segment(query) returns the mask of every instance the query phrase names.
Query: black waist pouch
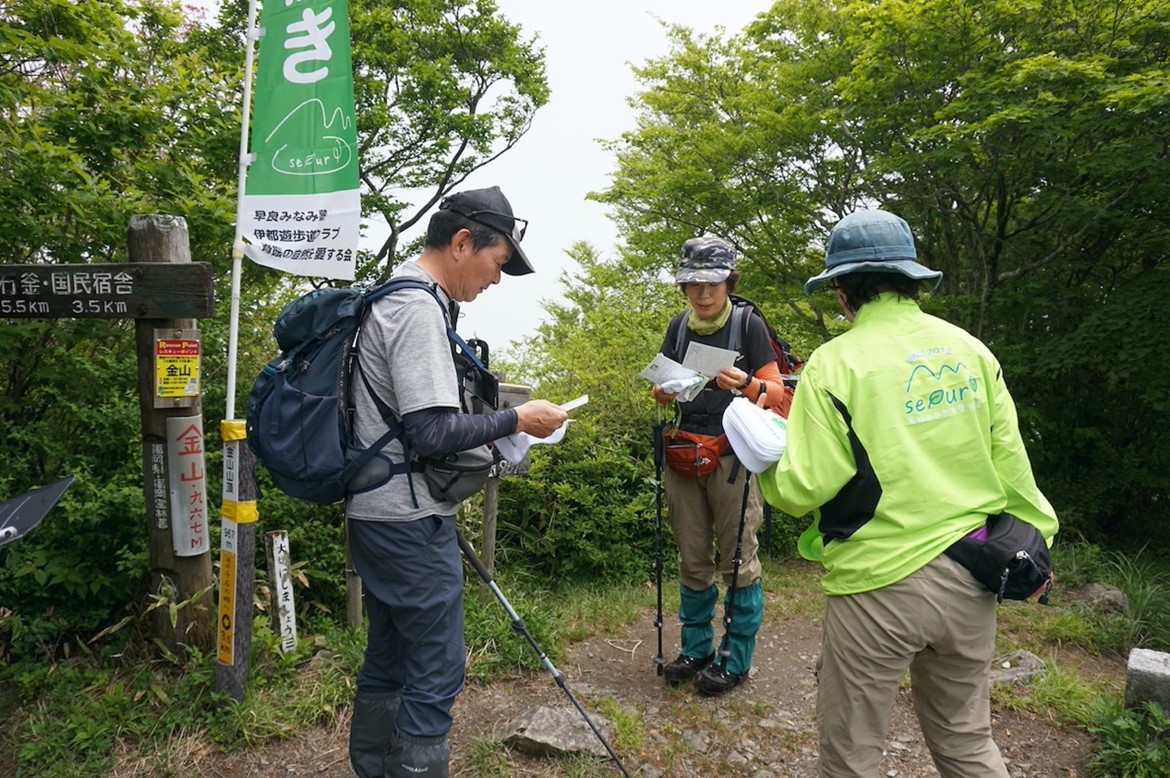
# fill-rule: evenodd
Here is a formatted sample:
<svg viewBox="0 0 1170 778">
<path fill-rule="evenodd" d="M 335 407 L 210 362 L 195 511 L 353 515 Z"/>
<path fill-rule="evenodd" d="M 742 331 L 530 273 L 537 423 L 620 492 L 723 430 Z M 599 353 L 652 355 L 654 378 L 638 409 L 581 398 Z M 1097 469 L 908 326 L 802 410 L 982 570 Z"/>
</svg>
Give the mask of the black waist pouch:
<svg viewBox="0 0 1170 778">
<path fill-rule="evenodd" d="M 954 543 L 944 553 L 967 569 L 990 591 L 997 595 L 997 603 L 1005 600 L 1026 600 L 1035 592 L 1043 590 L 1038 601 L 1046 606 L 1053 581 L 1052 568 L 1047 545 L 1043 536 L 1035 527 L 1008 513 L 1002 513 L 987 520 L 987 538 L 981 540 L 967 536 Z"/>
</svg>

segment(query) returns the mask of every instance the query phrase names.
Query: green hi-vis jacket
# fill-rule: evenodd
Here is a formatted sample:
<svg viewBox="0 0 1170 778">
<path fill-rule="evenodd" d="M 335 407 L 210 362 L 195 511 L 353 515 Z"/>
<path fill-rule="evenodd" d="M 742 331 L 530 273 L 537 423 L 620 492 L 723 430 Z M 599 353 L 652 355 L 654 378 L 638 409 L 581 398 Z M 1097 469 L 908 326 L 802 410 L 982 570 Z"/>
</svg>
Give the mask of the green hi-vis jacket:
<svg viewBox="0 0 1170 778">
<path fill-rule="evenodd" d="M 868 592 L 898 581 L 926 565 L 959 538 L 980 526 L 989 516 L 1007 511 L 1039 528 L 1050 544 L 1059 526 L 1054 510 L 1037 487 L 1019 429 L 1016 410 L 995 357 L 985 345 L 962 329 L 921 311 L 916 303 L 887 292 L 860 308 L 852 329 L 815 350 L 802 372 L 787 424 L 788 446 L 783 458 L 759 477 L 766 501 L 797 517 L 814 510 L 815 522 L 801 539 L 800 549 L 805 558 L 821 560 L 827 572 L 821 583 L 827 595 Z"/>
</svg>

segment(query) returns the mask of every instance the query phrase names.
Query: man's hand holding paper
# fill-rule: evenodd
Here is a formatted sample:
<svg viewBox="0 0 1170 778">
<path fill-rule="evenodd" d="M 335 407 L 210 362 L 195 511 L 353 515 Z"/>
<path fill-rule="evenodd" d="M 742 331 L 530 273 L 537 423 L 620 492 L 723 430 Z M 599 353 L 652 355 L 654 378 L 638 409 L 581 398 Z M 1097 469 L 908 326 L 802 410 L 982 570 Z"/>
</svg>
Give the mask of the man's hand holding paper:
<svg viewBox="0 0 1170 778">
<path fill-rule="evenodd" d="M 558 406 L 553 405 L 544 401 L 539 401 L 556 409 L 560 423 L 547 434 L 543 435 L 521 431 L 497 440 L 493 444 L 502 457 L 510 463 L 520 463 L 533 444 L 554 444 L 560 442 L 563 438 L 568 426 L 573 420 L 567 417 L 567 413 L 587 403 L 589 398 L 586 394 Z M 531 402 L 518 406 L 517 410 L 531 404 Z"/>
</svg>

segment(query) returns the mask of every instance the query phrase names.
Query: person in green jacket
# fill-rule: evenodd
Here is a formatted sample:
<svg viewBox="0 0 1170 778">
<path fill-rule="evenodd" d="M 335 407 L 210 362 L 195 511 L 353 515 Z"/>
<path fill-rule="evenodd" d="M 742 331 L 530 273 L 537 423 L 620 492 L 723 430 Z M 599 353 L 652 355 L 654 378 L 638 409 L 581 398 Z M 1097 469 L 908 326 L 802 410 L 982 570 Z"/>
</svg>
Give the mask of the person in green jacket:
<svg viewBox="0 0 1170 778">
<path fill-rule="evenodd" d="M 819 775 L 877 777 L 890 716 L 901 681 L 909 669 L 917 716 L 937 769 L 944 778 L 1006 778 L 1008 772 L 990 731 L 989 672 L 996 632 L 996 597 L 943 551 L 964 536 L 980 531 L 991 516 L 1007 511 L 1038 528 L 1050 545 L 1058 527 L 1057 515 L 1036 484 L 1020 431 L 1015 407 L 996 358 L 984 344 L 964 330 L 923 312 L 915 300 L 922 286 L 937 287 L 942 274 L 919 264 L 910 227 L 899 217 L 879 210 L 855 212 L 838 222 L 829 235 L 824 270 L 805 284 L 806 294 L 830 283 L 851 329 L 816 350 L 805 365 L 788 418 L 788 447 L 780 460 L 759 477 L 764 499 L 795 517 L 812 512 L 815 520 L 798 542 L 803 557 L 823 562 L 826 601 L 818 678 Z"/>
</svg>

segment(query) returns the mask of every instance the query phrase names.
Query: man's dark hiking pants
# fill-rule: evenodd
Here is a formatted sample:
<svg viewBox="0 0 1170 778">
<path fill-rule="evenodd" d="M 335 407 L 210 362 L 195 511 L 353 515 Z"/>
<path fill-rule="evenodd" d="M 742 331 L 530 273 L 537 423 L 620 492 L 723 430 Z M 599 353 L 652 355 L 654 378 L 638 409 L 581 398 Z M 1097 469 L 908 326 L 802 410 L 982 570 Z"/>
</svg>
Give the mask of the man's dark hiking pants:
<svg viewBox="0 0 1170 778">
<path fill-rule="evenodd" d="M 456 539 L 454 516 L 433 516 L 409 522 L 349 521 L 351 555 L 355 569 L 363 582 L 363 597 L 368 619 L 367 646 L 357 680 L 358 697 L 401 693 L 395 722 L 386 722 L 386 749 L 401 748 L 399 734 L 405 734 L 410 743 L 444 737 L 451 727 L 451 708 L 464 683 L 463 582 L 461 558 Z M 363 731 L 368 723 L 355 720 L 354 727 Z"/>
</svg>

